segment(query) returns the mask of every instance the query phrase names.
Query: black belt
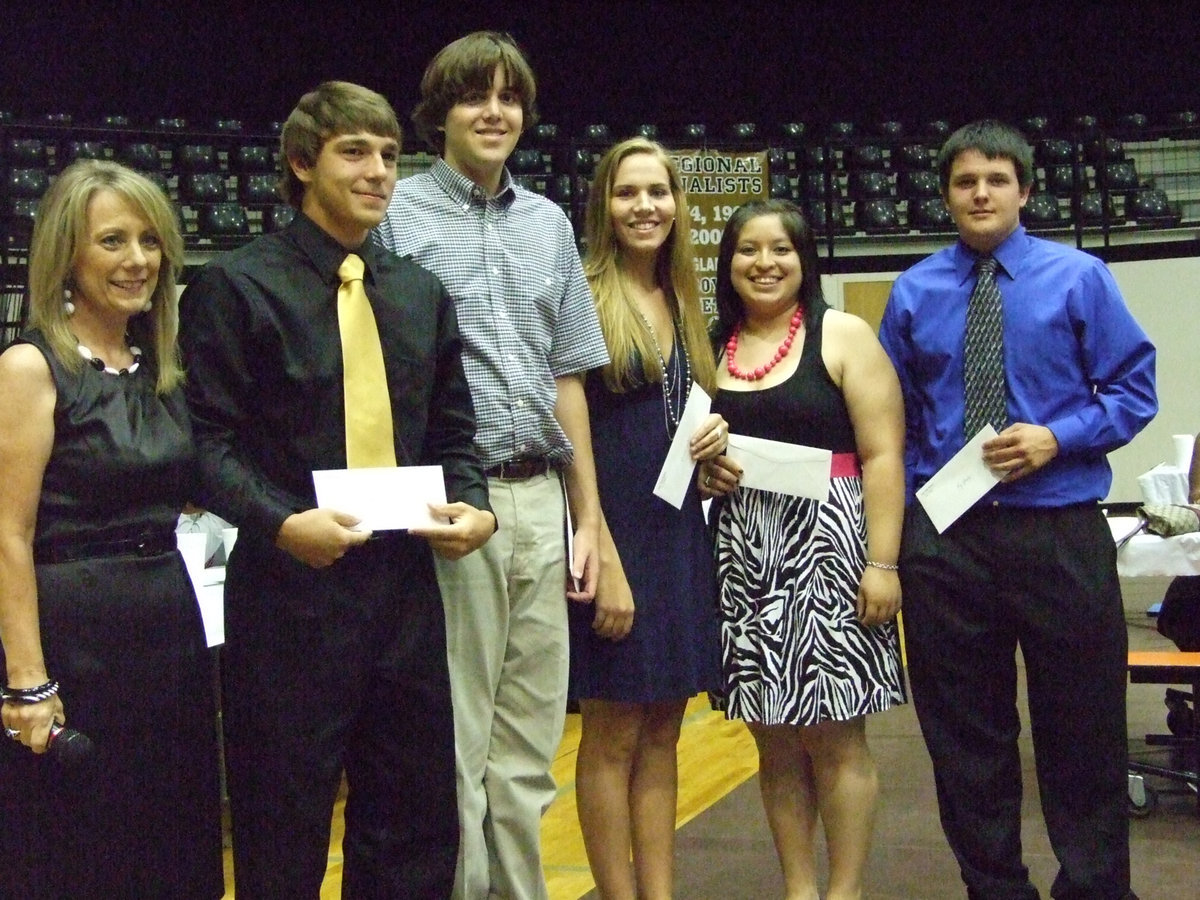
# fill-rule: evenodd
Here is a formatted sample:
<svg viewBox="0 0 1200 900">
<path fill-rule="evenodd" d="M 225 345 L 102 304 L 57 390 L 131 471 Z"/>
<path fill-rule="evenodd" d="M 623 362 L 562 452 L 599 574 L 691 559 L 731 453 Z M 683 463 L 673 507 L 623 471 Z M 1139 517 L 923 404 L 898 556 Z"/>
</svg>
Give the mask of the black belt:
<svg viewBox="0 0 1200 900">
<path fill-rule="evenodd" d="M 486 470 L 485 474 L 490 478 L 494 478 L 504 481 L 513 481 L 526 480 L 533 477 L 543 475 L 557 467 L 546 457 L 533 458 L 517 459 L 507 461 Z"/>
<path fill-rule="evenodd" d="M 175 551 L 177 544 L 175 532 L 171 531 L 159 533 L 148 533 L 135 538 L 73 543 L 64 541 L 52 542 L 34 547 L 34 558 L 36 563 L 57 563 L 89 558 L 120 556 L 137 556 L 148 557 Z"/>
</svg>

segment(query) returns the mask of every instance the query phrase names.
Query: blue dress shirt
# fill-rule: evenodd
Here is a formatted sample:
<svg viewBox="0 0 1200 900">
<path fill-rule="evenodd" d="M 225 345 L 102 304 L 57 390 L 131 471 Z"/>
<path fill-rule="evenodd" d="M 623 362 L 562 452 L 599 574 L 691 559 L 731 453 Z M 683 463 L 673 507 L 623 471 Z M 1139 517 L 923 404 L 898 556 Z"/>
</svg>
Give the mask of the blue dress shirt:
<svg viewBox="0 0 1200 900">
<path fill-rule="evenodd" d="M 1054 507 L 1103 499 L 1112 483 L 1106 453 L 1129 442 L 1156 414 L 1155 348 L 1129 312 L 1110 272 L 1101 260 L 1077 249 L 1031 236 L 1020 226 L 993 252 L 1000 265 L 997 274 L 1004 310 L 1004 352 L 1008 421 L 1047 426 L 1057 439 L 1060 454 L 1041 470 L 1014 482 L 998 484 L 981 502 L 1018 507 Z M 880 328 L 880 338 L 897 371 L 904 395 L 906 418 L 906 473 L 909 498 L 964 445 L 964 340 L 967 304 L 974 285 L 975 255 L 959 241 L 910 268 L 895 281 Z"/>
</svg>

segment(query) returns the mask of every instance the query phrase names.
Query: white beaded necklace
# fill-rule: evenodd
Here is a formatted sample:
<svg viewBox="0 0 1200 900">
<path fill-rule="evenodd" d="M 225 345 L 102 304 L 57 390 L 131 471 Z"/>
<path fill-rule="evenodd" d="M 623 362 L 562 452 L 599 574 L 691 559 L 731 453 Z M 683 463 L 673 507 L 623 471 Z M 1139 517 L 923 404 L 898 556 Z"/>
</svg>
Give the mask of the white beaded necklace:
<svg viewBox="0 0 1200 900">
<path fill-rule="evenodd" d="M 77 348 L 82 357 L 97 370 L 113 375 L 120 375 L 133 374 L 138 370 L 142 357 L 142 352 L 140 348 L 133 345 L 128 346 L 134 360 L 128 368 L 119 369 L 106 365 L 104 361 L 98 357 L 86 346 L 77 342 Z"/>
<path fill-rule="evenodd" d="M 679 337 L 681 330 L 677 319 L 671 319 L 674 332 L 674 352 L 670 369 L 650 322 L 641 310 L 636 309 L 645 326 L 657 353 L 662 374 L 662 389 L 664 412 L 664 421 L 668 435 L 673 437 L 681 416 L 691 382 L 690 361 Z M 681 381 L 678 371 L 678 360 L 681 355 L 683 360 L 684 376 Z M 671 375 L 675 376 L 673 385 Z"/>
</svg>

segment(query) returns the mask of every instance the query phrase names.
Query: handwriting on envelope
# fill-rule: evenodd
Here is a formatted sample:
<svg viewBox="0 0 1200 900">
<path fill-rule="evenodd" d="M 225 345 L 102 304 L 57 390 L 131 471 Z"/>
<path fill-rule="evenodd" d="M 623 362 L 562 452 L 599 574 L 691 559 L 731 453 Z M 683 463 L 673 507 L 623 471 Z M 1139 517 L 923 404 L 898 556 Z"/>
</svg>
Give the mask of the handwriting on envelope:
<svg viewBox="0 0 1200 900">
<path fill-rule="evenodd" d="M 945 530 L 999 482 L 1000 477 L 984 463 L 982 445 L 998 434 L 990 424 L 986 426 L 957 453 L 915 493 L 939 534 Z"/>
<path fill-rule="evenodd" d="M 741 465 L 743 472 L 740 486 L 765 490 L 824 501 L 828 500 L 832 454 L 830 450 L 742 435 L 730 434 L 726 455 Z"/>
</svg>

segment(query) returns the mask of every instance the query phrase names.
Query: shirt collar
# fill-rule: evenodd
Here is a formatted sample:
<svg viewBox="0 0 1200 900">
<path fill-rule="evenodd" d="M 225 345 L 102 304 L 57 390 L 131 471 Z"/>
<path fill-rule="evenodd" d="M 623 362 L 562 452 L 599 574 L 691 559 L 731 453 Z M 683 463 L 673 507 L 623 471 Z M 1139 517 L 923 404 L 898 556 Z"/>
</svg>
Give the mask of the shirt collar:
<svg viewBox="0 0 1200 900">
<path fill-rule="evenodd" d="M 998 268 L 1011 278 L 1016 274 L 1020 259 L 1023 255 L 1029 239 L 1023 225 L 1018 224 L 1014 231 L 990 254 L 998 261 Z M 961 240 L 956 243 L 954 260 L 955 270 L 959 283 L 964 283 L 973 275 L 975 265 L 981 254 L 968 248 Z"/>
<path fill-rule="evenodd" d="M 439 157 L 429 171 L 436 184 L 458 205 L 465 206 L 473 202 L 486 202 L 488 198 L 485 192 L 473 181 L 447 164 L 443 158 Z M 496 201 L 503 205 L 509 205 L 515 198 L 512 178 L 506 166 L 503 170 L 499 189 L 495 197 Z"/>
<path fill-rule="evenodd" d="M 328 284 L 341 283 L 337 271 L 349 253 L 354 253 L 364 260 L 364 281 L 373 281 L 373 273 L 379 249 L 369 236 L 356 250 L 348 250 L 333 238 L 301 211 L 298 210 L 287 232 L 300 250 L 310 259 L 314 267 Z"/>
</svg>

